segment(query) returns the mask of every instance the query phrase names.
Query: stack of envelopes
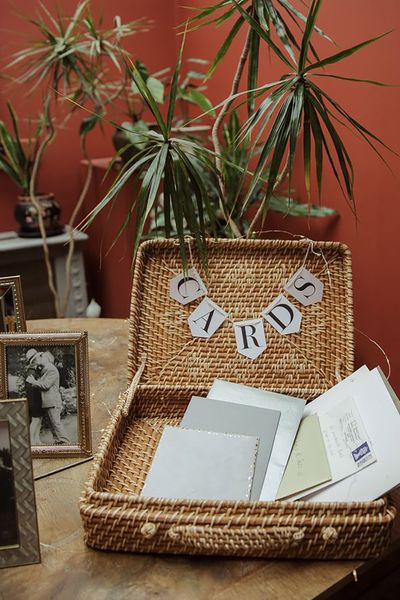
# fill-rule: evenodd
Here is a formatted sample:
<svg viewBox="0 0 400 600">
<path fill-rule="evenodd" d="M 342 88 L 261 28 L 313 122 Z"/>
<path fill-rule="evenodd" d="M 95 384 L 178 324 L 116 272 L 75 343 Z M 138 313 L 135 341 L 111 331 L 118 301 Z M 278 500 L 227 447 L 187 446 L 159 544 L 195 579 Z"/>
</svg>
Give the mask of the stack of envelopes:
<svg viewBox="0 0 400 600">
<path fill-rule="evenodd" d="M 312 501 L 367 501 L 375 499 L 400 483 L 400 468 L 396 463 L 398 441 L 400 437 L 400 403 L 379 368 L 371 371 L 364 366 L 349 377 L 306 405 L 306 400 L 216 379 L 206 398 L 193 396 L 188 406 L 179 427 L 165 426 L 142 491 L 142 496 L 202 500 L 245 500 L 262 501 L 306 499 Z"/>
</svg>

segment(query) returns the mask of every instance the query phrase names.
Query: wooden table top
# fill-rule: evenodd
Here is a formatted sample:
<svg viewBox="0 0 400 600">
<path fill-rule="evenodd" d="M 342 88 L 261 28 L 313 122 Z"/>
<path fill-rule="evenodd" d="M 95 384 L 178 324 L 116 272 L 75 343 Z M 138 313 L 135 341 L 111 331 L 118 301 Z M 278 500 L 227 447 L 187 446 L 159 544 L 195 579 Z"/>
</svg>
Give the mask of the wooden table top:
<svg viewBox="0 0 400 600">
<path fill-rule="evenodd" d="M 221 558 L 129 554 L 97 551 L 87 548 L 83 541 L 83 534 L 78 507 L 78 499 L 91 466 L 90 462 L 47 476 L 48 472 L 77 459 L 34 459 L 34 477 L 41 477 L 35 482 L 42 560 L 41 564 L 0 570 L 0 600 L 41 600 L 122 599 L 147 600 L 155 598 L 167 600 L 239 600 L 308 599 L 313 598 L 359 567 L 362 561 L 244 560 Z M 89 334 L 91 405 L 93 445 L 96 450 L 104 427 L 120 391 L 124 390 L 127 358 L 128 322 L 121 319 L 66 319 L 34 321 L 28 323 L 28 331 L 72 331 L 87 330 Z"/>
</svg>

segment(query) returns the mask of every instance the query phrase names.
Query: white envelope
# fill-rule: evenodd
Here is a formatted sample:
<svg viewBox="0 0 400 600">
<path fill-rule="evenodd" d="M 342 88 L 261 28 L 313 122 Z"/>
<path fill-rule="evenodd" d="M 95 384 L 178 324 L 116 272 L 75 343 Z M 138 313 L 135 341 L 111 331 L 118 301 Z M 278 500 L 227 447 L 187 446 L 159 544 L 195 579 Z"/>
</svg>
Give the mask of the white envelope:
<svg viewBox="0 0 400 600">
<path fill-rule="evenodd" d="M 328 410 L 319 410 L 318 416 L 327 457 L 331 473 L 331 480 L 319 483 L 306 491 L 300 491 L 284 499 L 289 500 L 295 500 L 320 490 L 356 473 L 372 464 L 376 459 L 371 441 L 365 428 L 355 401 L 351 396 L 347 396 L 338 403 L 328 403 Z"/>
<path fill-rule="evenodd" d="M 304 410 L 305 400 L 273 392 L 216 379 L 209 392 L 207 397 L 217 400 L 276 410 L 280 411 L 281 415 L 263 485 L 259 501 L 272 501 L 276 498 L 281 481 Z"/>
<path fill-rule="evenodd" d="M 400 415 L 384 381 L 380 370 L 376 368 L 369 372 L 364 372 L 350 388 L 352 396 L 361 415 L 363 422 L 371 440 L 377 461 L 365 469 L 306 498 L 307 500 L 319 502 L 343 502 L 372 501 L 400 484 L 400 464 L 398 459 L 400 444 Z"/>
<path fill-rule="evenodd" d="M 342 401 L 346 392 L 350 390 L 353 384 L 357 382 L 370 372 L 367 366 L 364 365 L 349 376 L 307 404 L 304 411 L 304 416 L 308 416 L 312 414 L 318 414 L 322 411 L 330 410 L 334 406 L 334 402 L 338 403 Z"/>
</svg>

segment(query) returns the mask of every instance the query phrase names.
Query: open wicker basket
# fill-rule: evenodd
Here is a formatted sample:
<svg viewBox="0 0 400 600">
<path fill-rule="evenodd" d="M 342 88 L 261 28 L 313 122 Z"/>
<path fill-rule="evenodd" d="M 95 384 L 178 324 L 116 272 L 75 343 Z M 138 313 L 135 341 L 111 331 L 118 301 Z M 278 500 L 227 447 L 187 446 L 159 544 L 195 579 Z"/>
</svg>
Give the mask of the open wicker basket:
<svg viewBox="0 0 400 600">
<path fill-rule="evenodd" d="M 283 289 L 283 284 L 303 264 L 325 283 L 323 303 L 301 308 L 303 317 L 302 330 L 296 334 L 285 337 L 268 327 L 268 349 L 254 362 L 237 353 L 232 327 L 228 321 L 208 340 L 192 338 L 186 320 L 196 304 L 182 306 L 170 299 L 168 291 L 169 280 L 181 270 L 179 249 L 175 241 L 152 241 L 141 244 L 136 263 L 132 294 L 128 367 L 129 392 L 122 394 L 103 438 L 80 503 L 86 543 L 92 547 L 105 550 L 244 556 L 319 558 L 365 558 L 377 556 L 388 543 L 395 510 L 386 497 L 370 503 L 242 502 L 191 501 L 141 497 L 140 493 L 164 426 L 168 424 L 178 425 L 192 394 L 205 395 L 216 377 L 311 399 L 353 371 L 353 327 L 351 258 L 347 247 L 335 242 L 319 242 L 306 257 L 309 241 L 280 241 L 226 240 L 209 242 L 207 275 L 195 259 L 194 264 L 204 278 L 211 298 L 235 318 L 254 319 Z"/>
</svg>

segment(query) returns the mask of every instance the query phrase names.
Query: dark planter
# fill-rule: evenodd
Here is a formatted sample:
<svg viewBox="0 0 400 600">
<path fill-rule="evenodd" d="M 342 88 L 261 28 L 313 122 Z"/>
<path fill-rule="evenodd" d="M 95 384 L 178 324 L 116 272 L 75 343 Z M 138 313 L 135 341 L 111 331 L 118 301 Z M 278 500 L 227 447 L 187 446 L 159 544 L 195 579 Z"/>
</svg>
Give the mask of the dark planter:
<svg viewBox="0 0 400 600">
<path fill-rule="evenodd" d="M 39 226 L 37 211 L 29 196 L 19 196 L 14 213 L 15 218 L 18 223 L 20 228 L 18 234 L 20 237 L 31 238 L 41 237 Z M 44 224 L 47 236 L 53 236 L 64 232 L 64 226 L 60 224 L 59 219 L 61 211 L 60 207 L 54 197 L 54 194 L 37 194 L 36 197 L 42 209 Z"/>
<path fill-rule="evenodd" d="M 129 141 L 125 135 L 125 133 L 119 129 L 115 129 L 112 138 L 113 145 L 117 152 L 118 152 L 128 144 L 129 144 Z M 134 145 L 130 145 L 120 154 L 122 161 L 126 163 L 128 161 L 136 155 L 139 151 Z"/>
</svg>

